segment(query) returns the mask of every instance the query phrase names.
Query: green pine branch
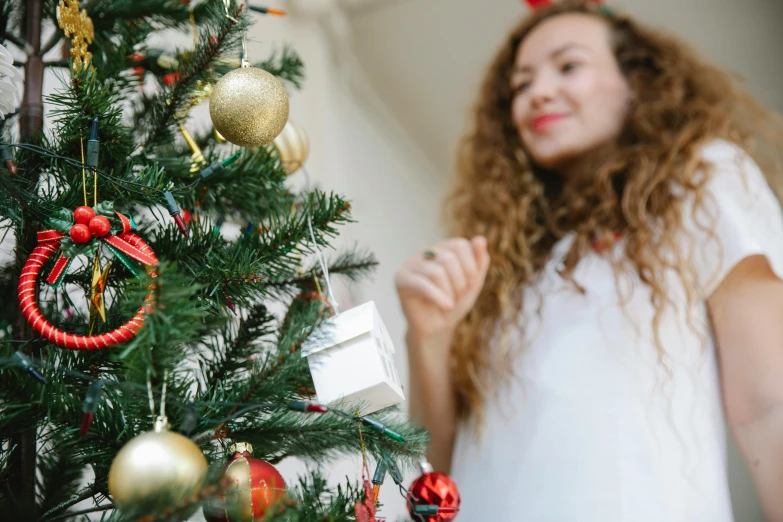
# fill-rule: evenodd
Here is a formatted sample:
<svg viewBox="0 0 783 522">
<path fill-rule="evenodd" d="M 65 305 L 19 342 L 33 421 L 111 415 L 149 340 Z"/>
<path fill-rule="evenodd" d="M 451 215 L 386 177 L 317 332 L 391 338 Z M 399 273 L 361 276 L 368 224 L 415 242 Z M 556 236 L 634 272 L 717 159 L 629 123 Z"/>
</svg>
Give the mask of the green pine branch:
<svg viewBox="0 0 783 522">
<path fill-rule="evenodd" d="M 211 67 L 221 54 L 236 48 L 243 33 L 247 28 L 247 20 L 232 0 L 231 16 L 236 22 L 229 19 L 222 10 L 222 5 L 217 2 L 210 4 L 207 20 L 200 35 L 196 53 L 183 66 L 179 71 L 179 79 L 172 89 L 164 88 L 160 94 L 156 96 L 151 106 L 149 122 L 147 126 L 148 132 L 144 140 L 145 148 L 151 148 L 170 139 L 172 130 L 177 121 L 178 115 L 186 113 L 191 105 L 197 89 L 198 81 L 212 83 L 215 79 Z"/>
<path fill-rule="evenodd" d="M 330 277 L 339 276 L 344 278 L 353 283 L 369 278 L 378 264 L 374 254 L 357 250 L 349 250 L 340 253 L 332 260 L 326 263 Z M 309 265 L 299 270 L 296 276 L 267 282 L 265 286 L 265 292 L 278 298 L 291 297 L 304 290 L 317 291 L 314 282 L 315 277 L 319 282 L 323 287 L 324 274 L 320 264 L 316 261 L 312 261 Z"/>
<path fill-rule="evenodd" d="M 39 454 L 39 466 L 40 474 L 38 478 L 39 499 L 38 504 L 42 512 L 47 512 L 71 498 L 73 492 L 79 488 L 84 470 L 83 464 L 77 464 L 71 453 L 73 446 L 73 441 L 59 437 L 52 446 L 43 449 Z"/>
<path fill-rule="evenodd" d="M 324 476 L 319 471 L 313 471 L 308 476 L 300 477 L 297 485 L 291 488 L 290 501 L 277 505 L 264 519 L 268 522 L 353 522 L 355 518 L 355 504 L 363 499 L 364 493 L 363 489 L 349 482 L 339 485 L 335 488 L 330 488 Z"/>
</svg>

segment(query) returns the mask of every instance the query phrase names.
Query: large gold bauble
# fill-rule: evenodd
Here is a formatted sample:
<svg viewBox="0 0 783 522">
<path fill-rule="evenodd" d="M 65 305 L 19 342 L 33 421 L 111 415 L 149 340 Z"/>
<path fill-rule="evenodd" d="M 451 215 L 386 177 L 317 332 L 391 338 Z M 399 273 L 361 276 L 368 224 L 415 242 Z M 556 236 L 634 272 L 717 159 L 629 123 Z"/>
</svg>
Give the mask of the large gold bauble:
<svg viewBox="0 0 783 522">
<path fill-rule="evenodd" d="M 252 67 L 243 67 L 229 72 L 218 81 L 213 88 L 209 103 L 210 115 L 215 129 L 229 142 L 246 147 L 259 146 L 270 142 L 282 131 L 288 119 L 289 103 L 287 94 L 281 82 L 273 75 L 261 69 Z"/>
<path fill-rule="evenodd" d="M 289 175 L 294 173 L 299 170 L 307 159 L 309 154 L 309 140 L 307 135 L 302 127 L 294 122 L 289 120 L 286 124 L 282 132 L 274 139 L 273 144 L 277 150 L 284 168 Z"/>
<path fill-rule="evenodd" d="M 163 428 L 158 431 L 147 432 L 134 438 L 123 447 L 113 460 L 108 477 L 108 486 L 115 505 L 120 509 L 135 507 L 134 504 L 144 502 L 169 506 L 179 504 L 197 492 L 205 482 L 208 466 L 207 461 L 200 449 L 187 437 Z"/>
</svg>

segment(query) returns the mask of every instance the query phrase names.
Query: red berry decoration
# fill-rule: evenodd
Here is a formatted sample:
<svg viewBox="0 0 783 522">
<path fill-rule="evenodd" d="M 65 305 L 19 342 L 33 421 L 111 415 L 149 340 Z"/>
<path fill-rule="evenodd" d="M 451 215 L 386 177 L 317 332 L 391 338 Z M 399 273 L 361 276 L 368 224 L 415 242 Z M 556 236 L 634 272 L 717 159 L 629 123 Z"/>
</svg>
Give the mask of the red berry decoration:
<svg viewBox="0 0 783 522">
<path fill-rule="evenodd" d="M 75 223 L 79 224 L 88 225 L 93 217 L 95 217 L 95 214 L 92 208 L 87 206 L 80 206 L 75 209 L 74 214 L 74 219 Z"/>
<path fill-rule="evenodd" d="M 426 461 L 421 464 L 422 475 L 415 480 L 409 488 L 407 498 L 409 511 L 413 519 L 419 522 L 448 522 L 454 520 L 458 513 L 461 499 L 457 486 L 452 479 L 445 474 L 438 472 L 434 472 L 430 464 Z"/>
<path fill-rule="evenodd" d="M 89 229 L 92 234 L 98 237 L 103 237 L 107 235 L 110 231 L 111 225 L 107 217 L 101 216 L 95 216 L 90 220 L 89 225 Z"/>
<path fill-rule="evenodd" d="M 228 449 L 232 455 L 224 472 L 224 479 L 228 484 L 223 491 L 223 499 L 215 505 L 205 506 L 206 519 L 210 522 L 241 522 L 247 520 L 262 520 L 266 510 L 286 497 L 287 489 L 283 478 L 275 467 L 266 462 L 252 457 L 252 445 L 245 443 L 235 443 Z"/>
<path fill-rule="evenodd" d="M 78 244 L 82 244 L 86 243 L 92 239 L 92 235 L 90 229 L 87 225 L 78 223 L 71 227 L 69 234 L 71 238 L 74 242 Z M 79 208 L 85 208 L 84 206 Z"/>
</svg>

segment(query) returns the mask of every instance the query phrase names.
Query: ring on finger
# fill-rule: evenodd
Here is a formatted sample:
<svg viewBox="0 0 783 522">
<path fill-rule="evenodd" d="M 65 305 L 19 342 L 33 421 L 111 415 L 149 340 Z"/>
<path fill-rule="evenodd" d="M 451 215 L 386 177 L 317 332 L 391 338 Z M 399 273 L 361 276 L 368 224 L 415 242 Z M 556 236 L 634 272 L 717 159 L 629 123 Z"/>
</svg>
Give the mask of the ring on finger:
<svg viewBox="0 0 783 522">
<path fill-rule="evenodd" d="M 424 259 L 429 260 L 434 260 L 436 257 L 436 253 L 433 249 L 428 249 L 423 252 Z"/>
</svg>

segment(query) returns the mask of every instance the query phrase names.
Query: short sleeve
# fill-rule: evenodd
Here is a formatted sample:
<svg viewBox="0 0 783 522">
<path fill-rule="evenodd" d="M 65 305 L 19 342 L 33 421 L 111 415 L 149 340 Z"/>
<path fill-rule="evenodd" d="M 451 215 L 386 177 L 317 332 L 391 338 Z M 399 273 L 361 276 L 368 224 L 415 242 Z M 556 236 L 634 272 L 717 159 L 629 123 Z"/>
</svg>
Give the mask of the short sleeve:
<svg viewBox="0 0 783 522">
<path fill-rule="evenodd" d="M 723 140 L 719 140 L 706 145 L 702 151 L 702 158 L 710 167 L 705 173 L 707 177 L 704 196 L 693 213 L 693 201 L 686 205 L 683 214 L 699 294 L 703 298 L 709 297 L 733 268 L 743 259 L 755 255 L 764 255 L 777 276 L 783 279 L 783 214 L 778 200 L 755 161 L 737 145 Z"/>
</svg>

